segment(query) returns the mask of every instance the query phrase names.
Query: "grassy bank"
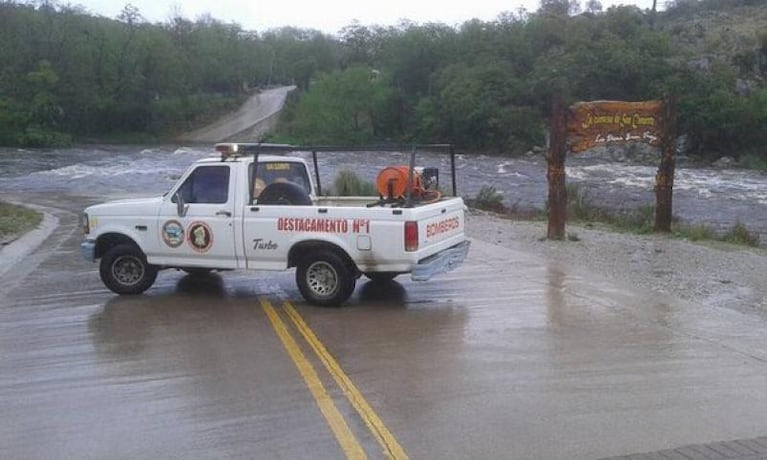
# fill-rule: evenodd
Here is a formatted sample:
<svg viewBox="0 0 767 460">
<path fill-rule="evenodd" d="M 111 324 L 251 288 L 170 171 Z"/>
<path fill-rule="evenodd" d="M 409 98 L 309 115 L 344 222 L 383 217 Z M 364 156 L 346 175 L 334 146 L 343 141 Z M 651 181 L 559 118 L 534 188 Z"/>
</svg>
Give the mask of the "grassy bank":
<svg viewBox="0 0 767 460">
<path fill-rule="evenodd" d="M 613 231 L 637 234 L 653 233 L 655 206 L 642 206 L 636 209 L 621 211 L 608 210 L 595 205 L 587 194 L 580 190 L 577 185 L 569 184 L 567 188 L 568 196 L 567 222 L 589 226 L 597 226 Z M 704 224 L 693 225 L 682 223 L 673 218 L 672 227 L 672 236 L 693 241 L 718 241 L 752 247 L 760 247 L 759 234 L 750 230 L 740 222 L 736 222 L 729 228 L 724 231 L 717 231 L 713 228 Z M 545 220 L 547 213 L 542 210 L 522 210 L 516 205 L 509 207 L 504 205 L 503 196 L 492 187 L 483 187 L 476 197 L 465 199 L 468 205 L 475 208 L 495 212 L 510 219 L 523 220 Z M 579 240 L 578 234 L 568 233 L 567 238 L 571 240 Z"/>
<path fill-rule="evenodd" d="M 16 236 L 27 232 L 37 227 L 42 220 L 42 213 L 28 208 L 4 202 L 0 202 L 0 244 L 6 243 L 12 240 Z"/>
</svg>

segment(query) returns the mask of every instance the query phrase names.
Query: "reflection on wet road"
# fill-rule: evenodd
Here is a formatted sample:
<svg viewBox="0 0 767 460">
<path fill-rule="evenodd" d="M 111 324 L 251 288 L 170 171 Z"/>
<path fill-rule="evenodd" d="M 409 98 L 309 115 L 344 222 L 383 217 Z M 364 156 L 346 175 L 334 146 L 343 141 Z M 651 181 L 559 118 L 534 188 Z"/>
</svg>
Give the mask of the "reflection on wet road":
<svg viewBox="0 0 767 460">
<path fill-rule="evenodd" d="M 115 297 L 99 282 L 96 266 L 79 258 L 76 214 L 83 203 L 57 204 L 57 199 L 37 197 L 52 206 L 62 226 L 34 253 L 0 281 L 0 458 L 345 458 L 456 458 L 585 459 L 653 451 L 699 443 L 764 436 L 767 432 L 767 343 L 763 319 L 737 312 L 697 306 L 635 292 L 631 287 L 611 285 L 575 267 L 550 265 L 525 254 L 475 240 L 466 266 L 426 283 L 411 283 L 405 276 L 385 285 L 361 281 L 348 307 L 327 310 L 302 304 L 291 274 L 237 272 L 199 277 L 163 271 L 154 287 L 140 297 Z"/>
</svg>

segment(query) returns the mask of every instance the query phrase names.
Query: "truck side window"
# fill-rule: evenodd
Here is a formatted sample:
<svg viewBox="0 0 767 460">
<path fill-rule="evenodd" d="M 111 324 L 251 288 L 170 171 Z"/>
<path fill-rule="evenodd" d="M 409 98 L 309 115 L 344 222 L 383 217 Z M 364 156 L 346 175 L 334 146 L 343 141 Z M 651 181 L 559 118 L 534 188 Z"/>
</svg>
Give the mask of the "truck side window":
<svg viewBox="0 0 767 460">
<path fill-rule="evenodd" d="M 228 166 L 200 166 L 187 178 L 178 191 L 181 195 L 186 203 L 195 203 L 222 204 L 228 201 L 230 169 Z"/>
</svg>

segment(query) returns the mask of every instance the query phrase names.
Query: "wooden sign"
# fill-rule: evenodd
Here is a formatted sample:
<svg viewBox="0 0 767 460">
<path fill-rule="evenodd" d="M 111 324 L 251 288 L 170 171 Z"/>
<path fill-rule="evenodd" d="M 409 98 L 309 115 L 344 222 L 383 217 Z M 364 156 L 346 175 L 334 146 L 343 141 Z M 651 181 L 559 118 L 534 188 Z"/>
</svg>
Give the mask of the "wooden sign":
<svg viewBox="0 0 767 460">
<path fill-rule="evenodd" d="M 641 142 L 660 147 L 662 140 L 663 101 L 653 101 L 639 102 L 607 101 L 580 102 L 570 106 L 567 123 L 567 132 L 570 150 L 575 153 L 595 147 L 613 144 L 623 144 L 631 142 Z"/>
<path fill-rule="evenodd" d="M 564 239 L 568 200 L 565 177 L 565 159 L 567 151 L 579 152 L 593 147 L 614 143 L 643 142 L 661 148 L 661 160 L 656 177 L 655 231 L 670 232 L 672 216 L 672 192 L 674 180 L 675 164 L 676 113 L 677 97 L 671 97 L 664 101 L 627 102 L 609 101 L 579 102 L 565 109 L 559 95 L 555 95 L 552 108 L 551 131 L 549 150 L 547 156 L 548 207 L 549 211 L 547 239 Z"/>
</svg>

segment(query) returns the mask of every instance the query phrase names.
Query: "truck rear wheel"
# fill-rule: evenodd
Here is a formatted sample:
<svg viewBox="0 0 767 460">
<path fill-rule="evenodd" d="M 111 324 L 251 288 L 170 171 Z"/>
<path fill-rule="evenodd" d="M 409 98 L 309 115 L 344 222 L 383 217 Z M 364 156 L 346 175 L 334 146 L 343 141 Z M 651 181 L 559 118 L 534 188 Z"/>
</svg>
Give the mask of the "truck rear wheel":
<svg viewBox="0 0 767 460">
<path fill-rule="evenodd" d="M 304 257 L 298 265 L 296 272 L 296 282 L 303 297 L 310 303 L 321 306 L 339 306 L 349 299 L 355 288 L 356 278 L 354 271 L 345 259 L 335 252 L 328 250 L 322 250 L 314 254 Z"/>
<path fill-rule="evenodd" d="M 121 244 L 110 248 L 102 258 L 100 264 L 100 276 L 104 284 L 112 291 L 118 294 L 134 295 L 142 293 L 152 286 L 157 276 L 157 268 L 147 263 L 145 255 L 136 246 L 128 244 Z"/>
</svg>

